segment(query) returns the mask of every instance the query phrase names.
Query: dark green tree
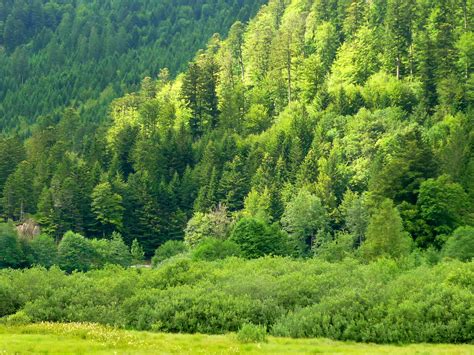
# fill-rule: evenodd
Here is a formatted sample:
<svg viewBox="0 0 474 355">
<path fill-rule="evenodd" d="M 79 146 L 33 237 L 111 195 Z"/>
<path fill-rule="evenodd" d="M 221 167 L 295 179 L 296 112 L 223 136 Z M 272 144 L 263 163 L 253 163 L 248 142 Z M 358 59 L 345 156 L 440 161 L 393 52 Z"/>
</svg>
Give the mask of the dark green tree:
<svg viewBox="0 0 474 355">
<path fill-rule="evenodd" d="M 286 248 L 287 244 L 285 235 L 277 228 L 273 226 L 270 226 L 261 221 L 251 218 L 244 218 L 238 221 L 231 233 L 229 240 L 237 244 L 241 249 L 244 256 L 248 258 L 257 258 L 266 255 L 283 255 L 287 252 Z"/>
<path fill-rule="evenodd" d="M 33 239 L 30 243 L 31 250 L 33 259 L 32 262 L 34 265 L 38 265 L 43 266 L 48 268 L 56 264 L 57 260 L 57 250 L 58 248 L 53 238 L 45 234 L 41 234 Z"/>
<path fill-rule="evenodd" d="M 85 272 L 93 268 L 97 263 L 98 259 L 98 255 L 90 240 L 86 239 L 82 235 L 69 231 L 63 237 L 58 246 L 58 263 L 61 268 L 62 269 L 68 272 L 79 271 Z"/>
<path fill-rule="evenodd" d="M 0 268 L 5 268 L 12 267 L 10 268 L 21 267 L 23 260 L 23 253 L 18 237 L 16 229 L 13 223 L 9 222 L 10 223 L 0 223 Z"/>
</svg>

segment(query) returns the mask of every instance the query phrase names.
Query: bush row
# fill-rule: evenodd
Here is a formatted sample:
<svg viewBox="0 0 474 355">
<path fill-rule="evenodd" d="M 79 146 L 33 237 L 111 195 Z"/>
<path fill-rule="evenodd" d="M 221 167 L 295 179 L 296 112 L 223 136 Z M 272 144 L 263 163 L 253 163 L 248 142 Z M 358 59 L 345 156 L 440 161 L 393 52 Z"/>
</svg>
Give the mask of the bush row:
<svg viewBox="0 0 474 355">
<path fill-rule="evenodd" d="M 162 263 L 155 269 L 124 269 L 118 266 L 109 266 L 104 269 L 67 274 L 54 266 L 50 269 L 36 268 L 21 270 L 4 269 L 0 271 L 0 316 L 5 318 L 20 311 L 21 318 L 34 321 L 77 322 L 94 322 L 131 329 L 179 332 L 221 333 L 236 331 L 248 324 L 266 328 L 272 335 L 298 337 L 327 337 L 335 339 L 384 343 L 437 342 L 472 342 L 474 331 L 474 262 L 444 261 L 434 266 L 410 258 L 399 261 L 384 259 L 366 265 L 350 258 L 338 263 L 330 263 L 315 259 L 297 260 L 280 257 L 268 257 L 252 260 L 233 258 L 211 262 L 178 256 Z"/>
</svg>

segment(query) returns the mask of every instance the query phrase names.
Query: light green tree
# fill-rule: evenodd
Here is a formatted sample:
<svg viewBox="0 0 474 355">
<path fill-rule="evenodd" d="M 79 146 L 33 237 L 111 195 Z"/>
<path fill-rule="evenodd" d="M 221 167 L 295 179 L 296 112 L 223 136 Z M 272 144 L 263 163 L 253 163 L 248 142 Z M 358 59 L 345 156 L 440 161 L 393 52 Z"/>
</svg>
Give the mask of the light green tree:
<svg viewBox="0 0 474 355">
<path fill-rule="evenodd" d="M 303 188 L 286 205 L 281 221 L 284 230 L 288 232 L 290 236 L 299 241 L 304 249 L 310 248 L 316 243 L 317 236 L 322 234 L 326 229 L 328 224 L 328 220 L 326 211 L 322 204 L 320 199 Z"/>
<path fill-rule="evenodd" d="M 207 238 L 211 237 L 222 240 L 227 238 L 228 234 L 229 234 L 232 221 L 229 217 L 226 207 L 223 205 L 218 205 L 215 209 L 208 213 L 196 212 L 188 222 L 185 231 L 185 236 L 184 241 L 187 246 L 191 247 L 195 247 Z"/>
<path fill-rule="evenodd" d="M 270 223 L 272 219 L 271 212 L 271 199 L 270 192 L 266 186 L 261 193 L 257 189 L 253 188 L 249 193 L 245 199 L 244 204 L 244 208 L 242 212 L 244 217 L 252 217 L 263 221 L 267 223 Z"/>
<path fill-rule="evenodd" d="M 411 250 L 412 240 L 408 233 L 404 231 L 402 220 L 398 211 L 393 205 L 393 201 L 386 198 L 374 212 L 369 221 L 365 241 L 361 247 L 361 254 L 365 260 L 372 260 L 381 257 L 387 257 L 398 258 L 408 254 Z"/>
<path fill-rule="evenodd" d="M 470 226 L 464 226 L 456 229 L 453 234 L 449 237 L 444 246 L 442 252 L 443 256 L 460 259 L 460 260 L 468 262 L 474 258 L 474 227 Z"/>
<path fill-rule="evenodd" d="M 132 261 L 134 264 L 138 264 L 144 261 L 144 258 L 145 254 L 143 248 L 140 244 L 137 239 L 134 239 L 132 243 L 130 252 L 132 256 Z"/>
<path fill-rule="evenodd" d="M 118 193 L 113 192 L 111 184 L 108 182 L 104 182 L 95 187 L 92 193 L 92 204 L 91 206 L 96 218 L 102 225 L 104 235 L 112 232 L 115 230 L 120 230 L 122 227 L 123 213 L 124 209 L 122 205 L 122 198 Z"/>
</svg>

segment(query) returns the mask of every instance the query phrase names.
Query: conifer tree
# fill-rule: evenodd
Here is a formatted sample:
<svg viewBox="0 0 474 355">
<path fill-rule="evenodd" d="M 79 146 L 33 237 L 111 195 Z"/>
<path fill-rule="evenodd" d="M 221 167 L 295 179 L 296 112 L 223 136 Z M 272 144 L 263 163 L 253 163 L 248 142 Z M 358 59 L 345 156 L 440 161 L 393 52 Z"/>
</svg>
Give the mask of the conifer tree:
<svg viewBox="0 0 474 355">
<path fill-rule="evenodd" d="M 399 258 L 406 255 L 410 252 L 412 243 L 411 237 L 404 230 L 402 220 L 399 213 L 391 200 L 385 199 L 373 213 L 368 224 L 365 242 L 361 245 L 361 252 L 366 261 L 381 257 L 388 257 Z"/>
<path fill-rule="evenodd" d="M 123 223 L 123 214 L 122 197 L 113 191 L 110 183 L 108 181 L 101 183 L 95 187 L 92 193 L 92 202 L 91 207 L 97 219 L 102 226 L 103 236 L 108 235 L 115 231 L 121 230 Z"/>
</svg>

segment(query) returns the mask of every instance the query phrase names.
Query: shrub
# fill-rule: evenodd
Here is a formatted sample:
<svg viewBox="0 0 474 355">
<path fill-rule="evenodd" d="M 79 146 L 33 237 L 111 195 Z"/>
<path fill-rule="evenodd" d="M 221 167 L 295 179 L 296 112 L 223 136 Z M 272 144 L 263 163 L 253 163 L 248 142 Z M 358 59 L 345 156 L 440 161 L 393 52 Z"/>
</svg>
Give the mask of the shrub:
<svg viewBox="0 0 474 355">
<path fill-rule="evenodd" d="M 474 256 L 474 227 L 468 226 L 460 227 L 455 230 L 452 236 L 449 237 L 444 246 L 442 252 L 443 256 L 448 257 L 454 258 L 458 259 L 462 261 L 470 261 Z"/>
<path fill-rule="evenodd" d="M 256 325 L 247 323 L 242 326 L 239 330 L 237 334 L 237 338 L 239 342 L 244 343 L 254 343 L 267 342 L 267 330 L 265 326 Z"/>
<path fill-rule="evenodd" d="M 211 261 L 220 259 L 224 259 L 228 257 L 235 256 L 241 256 L 241 251 L 239 245 L 232 241 L 228 240 L 220 240 L 212 238 L 208 238 L 194 249 L 192 253 L 192 258 L 196 260 L 206 260 Z"/>
<path fill-rule="evenodd" d="M 31 320 L 29 316 L 23 311 L 19 311 L 5 318 L 5 324 L 9 326 L 14 326 L 25 325 L 31 323 Z"/>
<path fill-rule="evenodd" d="M 0 276 L 0 317 L 2 317 L 14 313 L 18 308 L 20 306 L 18 298 L 9 280 L 3 280 Z"/>
<path fill-rule="evenodd" d="M 142 290 L 123 304 L 124 317 L 126 321 L 125 326 L 141 330 L 150 330 L 172 332 L 219 334 L 238 330 L 242 324 L 250 322 L 254 323 L 271 324 L 275 318 L 275 314 L 280 313 L 274 302 L 265 302 L 253 299 L 249 296 L 234 296 L 212 287 L 212 285 L 206 282 L 198 287 L 192 287 L 185 285 L 164 290 Z"/>
<path fill-rule="evenodd" d="M 315 258 L 303 260 L 269 256 L 253 260 L 231 258 L 211 262 L 197 261 L 184 257 L 173 258 L 153 269 L 124 269 L 114 265 L 84 273 L 66 274 L 54 266 L 48 270 L 43 268 L 33 268 L 25 270 L 0 269 L 0 318 L 22 310 L 34 322 L 92 322 L 135 329 L 177 332 L 223 333 L 240 331 L 254 341 L 253 330 L 244 329 L 258 324 L 270 330 L 272 334 L 296 337 L 327 337 L 332 339 L 383 343 L 434 342 L 455 343 L 472 341 L 473 327 L 472 318 L 474 262 L 463 262 L 456 260 L 445 260 L 434 266 L 423 264 L 423 257 L 416 263 L 381 258 L 369 265 L 348 257 L 338 263 L 328 263 Z"/>
<path fill-rule="evenodd" d="M 186 252 L 187 248 L 184 242 L 175 240 L 169 240 L 163 244 L 155 251 L 155 255 L 152 259 L 153 266 L 155 266 L 167 259 L 179 254 Z"/>
<path fill-rule="evenodd" d="M 423 342 L 464 342 L 472 340 L 472 325 L 469 325 L 474 297 L 470 291 L 462 283 L 456 284 L 453 274 L 463 273 L 458 269 L 461 265 L 438 265 L 432 268 L 423 266 L 402 274 L 398 278 L 391 272 L 384 276 L 374 274 L 382 272 L 381 266 L 385 265 L 385 271 L 389 271 L 386 262 L 368 265 L 365 269 L 358 269 L 358 276 L 364 281 L 360 284 L 354 283 L 347 287 L 339 288 L 338 292 L 325 296 L 320 302 L 298 310 L 291 311 L 288 315 L 284 315 L 272 328 L 272 334 L 279 336 L 304 337 L 327 337 L 340 340 L 349 340 L 365 342 L 398 343 Z M 447 282 L 450 278 L 453 282 Z"/>
<path fill-rule="evenodd" d="M 346 257 L 351 255 L 353 251 L 354 243 L 354 236 L 350 234 L 346 233 L 338 233 L 335 239 L 324 243 L 316 250 L 316 255 L 321 258 L 327 261 L 332 262 L 337 262 L 342 260 Z"/>
</svg>

